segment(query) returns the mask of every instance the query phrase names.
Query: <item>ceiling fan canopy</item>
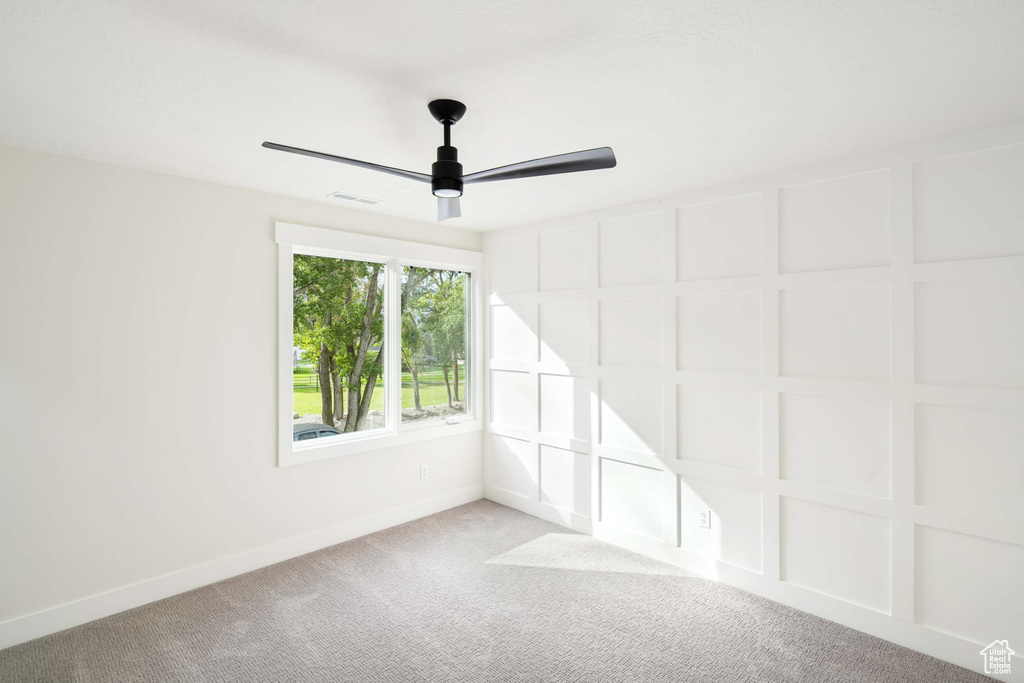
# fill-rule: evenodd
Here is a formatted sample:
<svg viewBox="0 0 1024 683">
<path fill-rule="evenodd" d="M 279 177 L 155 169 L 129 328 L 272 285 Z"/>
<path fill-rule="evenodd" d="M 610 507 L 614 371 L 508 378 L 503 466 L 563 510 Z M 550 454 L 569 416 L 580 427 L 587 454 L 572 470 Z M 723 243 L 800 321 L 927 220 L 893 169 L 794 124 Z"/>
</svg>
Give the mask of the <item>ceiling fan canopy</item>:
<svg viewBox="0 0 1024 683">
<path fill-rule="evenodd" d="M 525 161 L 464 175 L 462 165 L 458 160 L 458 151 L 451 143 L 451 128 L 466 114 L 466 105 L 454 100 L 440 99 L 429 102 L 428 107 L 431 114 L 444 128 L 444 144 L 437 148 L 437 159 L 432 165 L 430 174 L 421 173 L 266 141 L 261 145 L 265 148 L 313 157 L 377 171 L 420 182 L 430 183 L 432 192 L 438 199 L 438 221 L 461 216 L 460 199 L 465 185 L 469 184 L 611 168 L 617 164 L 611 147 L 603 147 Z"/>
</svg>

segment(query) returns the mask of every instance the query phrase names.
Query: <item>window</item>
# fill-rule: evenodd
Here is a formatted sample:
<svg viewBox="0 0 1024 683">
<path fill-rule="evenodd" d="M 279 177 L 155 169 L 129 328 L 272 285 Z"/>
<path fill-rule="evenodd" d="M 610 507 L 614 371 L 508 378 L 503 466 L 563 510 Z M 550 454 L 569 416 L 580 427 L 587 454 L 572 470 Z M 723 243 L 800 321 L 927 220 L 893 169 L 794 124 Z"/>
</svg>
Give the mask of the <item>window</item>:
<svg viewBox="0 0 1024 683">
<path fill-rule="evenodd" d="M 293 420 L 295 424 L 322 424 L 344 433 L 382 429 L 386 427 L 384 367 L 385 341 L 384 324 L 386 264 L 316 255 L 294 253 L 292 263 L 294 364 L 293 369 Z"/>
<path fill-rule="evenodd" d="M 479 279 L 481 253 L 278 223 L 276 232 L 279 250 L 279 379 L 280 383 L 279 464 L 287 465 L 481 428 L 476 350 L 481 342 Z"/>
</svg>

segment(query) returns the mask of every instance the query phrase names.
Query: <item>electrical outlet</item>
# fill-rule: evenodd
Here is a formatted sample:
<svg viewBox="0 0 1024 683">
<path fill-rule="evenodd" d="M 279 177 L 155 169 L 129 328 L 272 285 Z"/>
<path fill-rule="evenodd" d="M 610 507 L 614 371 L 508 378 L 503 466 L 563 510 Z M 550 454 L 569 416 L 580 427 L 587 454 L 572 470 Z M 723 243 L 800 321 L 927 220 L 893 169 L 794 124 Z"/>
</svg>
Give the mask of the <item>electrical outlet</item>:
<svg viewBox="0 0 1024 683">
<path fill-rule="evenodd" d="M 699 523 L 700 527 L 707 529 L 711 528 L 711 510 L 701 510 L 699 513 Z"/>
<path fill-rule="evenodd" d="M 421 465 L 420 470 L 420 479 L 423 480 L 427 478 L 428 476 L 428 466 L 426 465 Z"/>
</svg>

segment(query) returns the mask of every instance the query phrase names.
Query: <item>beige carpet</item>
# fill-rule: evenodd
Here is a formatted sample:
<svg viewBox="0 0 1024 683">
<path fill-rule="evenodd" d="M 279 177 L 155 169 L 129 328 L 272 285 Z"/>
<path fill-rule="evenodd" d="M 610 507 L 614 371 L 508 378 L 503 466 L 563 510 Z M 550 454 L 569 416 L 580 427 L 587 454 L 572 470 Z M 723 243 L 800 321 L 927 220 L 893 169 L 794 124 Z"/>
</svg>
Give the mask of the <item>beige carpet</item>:
<svg viewBox="0 0 1024 683">
<path fill-rule="evenodd" d="M 0 681 L 432 681 L 643 681 L 727 683 L 733 681 L 921 681 L 985 681 L 978 674 L 606 544 L 488 501 L 480 501 L 18 646 L 0 652 Z"/>
</svg>

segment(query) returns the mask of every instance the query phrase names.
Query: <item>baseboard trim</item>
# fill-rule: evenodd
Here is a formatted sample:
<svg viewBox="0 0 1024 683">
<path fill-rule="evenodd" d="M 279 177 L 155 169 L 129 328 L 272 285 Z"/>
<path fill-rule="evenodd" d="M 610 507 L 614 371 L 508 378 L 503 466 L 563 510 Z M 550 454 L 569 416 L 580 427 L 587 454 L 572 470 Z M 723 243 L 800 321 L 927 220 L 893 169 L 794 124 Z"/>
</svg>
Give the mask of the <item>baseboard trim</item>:
<svg viewBox="0 0 1024 683">
<path fill-rule="evenodd" d="M 287 539 L 92 596 L 8 620 L 0 623 L 0 650 L 15 645 L 207 585 L 423 517 L 484 498 L 484 486 L 476 485 Z"/>
<path fill-rule="evenodd" d="M 550 505 L 487 485 L 484 492 L 487 499 L 653 558 L 713 580 L 722 582 L 749 592 L 965 668 L 975 672 L 981 672 L 980 644 L 831 597 L 708 557 L 582 517 L 559 511 Z M 1008 680 L 1020 680 L 1012 675 Z"/>
<path fill-rule="evenodd" d="M 522 495 L 487 485 L 484 495 L 487 499 L 565 527 L 589 535 L 593 532 L 590 518 L 579 514 L 557 508 L 553 506 Z"/>
</svg>

